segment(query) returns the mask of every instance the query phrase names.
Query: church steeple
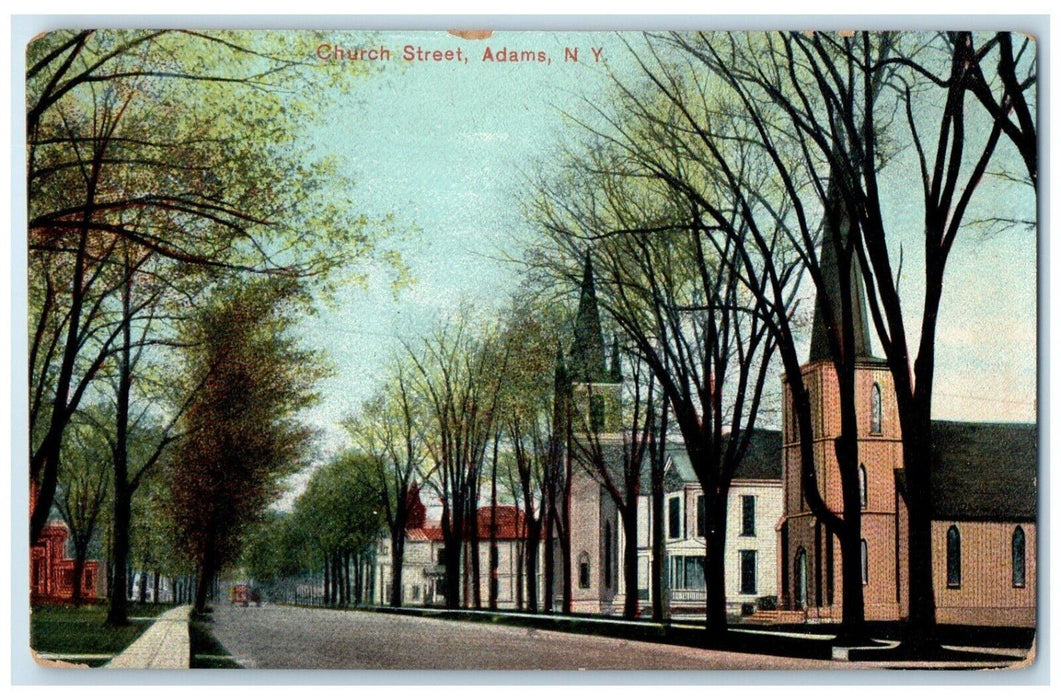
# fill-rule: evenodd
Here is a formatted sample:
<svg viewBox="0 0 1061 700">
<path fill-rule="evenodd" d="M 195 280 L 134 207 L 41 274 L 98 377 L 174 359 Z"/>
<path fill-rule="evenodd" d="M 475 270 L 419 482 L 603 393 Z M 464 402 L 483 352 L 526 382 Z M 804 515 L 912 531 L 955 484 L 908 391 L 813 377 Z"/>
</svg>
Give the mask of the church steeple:
<svg viewBox="0 0 1061 700">
<path fill-rule="evenodd" d="M 595 288 L 591 257 L 587 251 L 585 260 L 583 280 L 581 285 L 578 311 L 575 322 L 574 341 L 571 351 L 569 374 L 571 381 L 575 383 L 608 383 L 612 381 L 606 366 L 603 336 Z"/>
<path fill-rule="evenodd" d="M 841 289 L 839 264 L 834 241 L 835 232 L 827 217 L 824 223 L 822 246 L 819 260 L 824 288 L 819 290 L 815 305 L 810 351 L 808 361 L 831 360 L 832 356 L 829 344 L 829 327 L 824 318 L 820 297 L 823 293 L 827 295 L 835 324 L 841 323 Z M 857 258 L 852 255 L 850 282 L 852 286 L 852 320 L 855 358 L 871 358 L 871 351 L 866 304 L 863 292 L 863 284 Z M 851 221 L 841 203 L 842 210 L 839 219 L 841 242 L 846 244 Z M 828 195 L 830 201 L 827 206 L 834 205 L 839 199 L 837 192 L 831 184 Z"/>
</svg>

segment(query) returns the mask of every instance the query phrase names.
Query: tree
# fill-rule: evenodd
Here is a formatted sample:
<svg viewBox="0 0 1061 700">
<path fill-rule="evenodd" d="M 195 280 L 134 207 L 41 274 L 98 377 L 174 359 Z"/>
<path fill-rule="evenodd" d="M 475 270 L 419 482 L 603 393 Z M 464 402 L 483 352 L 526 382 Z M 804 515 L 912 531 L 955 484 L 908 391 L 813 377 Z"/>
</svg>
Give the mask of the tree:
<svg viewBox="0 0 1061 700">
<path fill-rule="evenodd" d="M 372 456 L 344 451 L 314 472 L 305 490 L 296 501 L 295 518 L 314 543 L 325 564 L 326 603 L 345 606 L 351 603 L 351 589 L 349 577 L 351 558 L 355 559 L 355 571 L 360 571 L 362 561 L 375 546 L 383 526 L 377 493 L 374 487 L 376 465 Z M 353 592 L 354 601 L 360 603 L 364 592 L 362 585 L 355 585 Z"/>
<path fill-rule="evenodd" d="M 218 291 L 207 306 L 186 325 L 186 373 L 207 377 L 182 418 L 186 435 L 181 440 L 169 472 L 172 512 L 182 527 L 180 545 L 196 565 L 199 578 L 194 607 L 202 612 L 213 576 L 239 555 L 243 535 L 281 493 L 283 478 L 303 468 L 313 435 L 294 416 L 316 398 L 311 387 L 323 374 L 318 356 L 300 348 L 292 333 L 299 290 L 294 281 L 266 278 Z"/>
<path fill-rule="evenodd" d="M 69 528 L 74 553 L 72 602 L 76 607 L 81 604 L 85 593 L 82 589 L 85 562 L 87 558 L 89 546 L 97 535 L 106 516 L 106 499 L 110 489 L 109 451 L 96 426 L 91 420 L 75 420 L 73 428 L 64 435 L 64 459 L 56 503 L 59 512 Z"/>
<path fill-rule="evenodd" d="M 477 504 L 481 471 L 487 445 L 493 436 L 502 380 L 508 360 L 507 351 L 491 343 L 489 330 L 476 331 L 463 313 L 425 339 L 420 353 L 407 346 L 410 360 L 417 370 L 417 390 L 425 395 L 430 417 L 426 445 L 432 464 L 432 477 L 428 482 L 442 500 L 441 528 L 445 546 L 444 557 L 447 608 L 460 606 L 462 559 L 470 531 L 477 530 Z"/>
<path fill-rule="evenodd" d="M 29 533 L 35 542 L 45 522 L 54 495 L 62 434 L 123 329 L 114 299 L 131 273 L 175 281 L 206 271 L 212 275 L 249 270 L 324 280 L 324 273 L 370 252 L 373 244 L 364 219 L 338 208 L 321 194 L 341 179 L 328 164 L 309 164 L 302 149 L 290 148 L 303 120 L 314 111 L 312 96 L 339 74 L 282 58 L 283 43 L 268 35 L 231 32 L 113 31 L 51 32 L 30 43 L 27 53 L 27 112 L 31 326 L 30 365 L 31 478 L 41 487 Z M 182 288 L 186 303 L 211 285 L 201 279 Z M 132 270 L 124 265 L 120 241 L 134 248 Z M 290 98 L 294 84 L 302 90 L 302 99 Z"/>
<path fill-rule="evenodd" d="M 762 400 L 775 342 L 756 295 L 747 289 L 747 281 L 733 271 L 736 246 L 721 244 L 705 215 L 702 199 L 713 181 L 699 178 L 693 187 L 673 174 L 685 171 L 683 146 L 666 127 L 675 122 L 629 91 L 620 102 L 625 120 L 602 113 L 612 131 L 598 134 L 580 150 L 569 152 L 560 175 L 538 181 L 536 199 L 530 204 L 531 216 L 544 229 L 552 246 L 532 262 L 569 281 L 577 279 L 572 263 L 587 253 L 592 261 L 601 306 L 629 340 L 632 351 L 648 366 L 669 406 L 704 492 L 707 518 L 705 568 L 707 590 L 706 637 L 716 642 L 726 630 L 724 551 L 727 496 L 734 471 L 746 452 Z M 786 279 L 798 278 L 798 269 L 793 264 L 779 272 Z M 661 173 L 660 159 L 666 161 L 669 180 Z"/>
<path fill-rule="evenodd" d="M 854 546 L 858 522 L 857 446 L 851 360 L 857 339 L 851 336 L 854 308 L 849 297 L 859 274 L 866 280 L 869 311 L 895 384 L 903 442 L 903 485 L 910 518 L 909 561 L 911 601 L 907 644 L 916 648 L 935 645 L 930 533 L 931 495 L 931 401 L 936 331 L 947 258 L 1003 133 L 1010 134 L 1034 183 L 1035 164 L 1024 144 L 1035 134 L 1027 119 L 1025 93 L 1034 82 L 1034 60 L 1028 80 L 1014 82 L 1008 43 L 996 35 L 977 45 L 978 37 L 964 32 L 927 37 L 864 33 L 672 36 L 667 40 L 695 65 L 707 68 L 735 100 L 730 110 L 752 125 L 744 140 L 766 153 L 793 209 L 791 247 L 799 251 L 817 288 L 819 309 L 830 332 L 826 340 L 840 383 L 843 431 L 836 445 L 843 489 L 843 514 L 821 513 L 828 527 L 840 534 L 846 580 L 856 573 Z M 881 204 L 882 177 L 891 172 L 896 143 L 908 143 L 916 155 L 915 171 L 923 184 L 925 285 L 916 357 L 912 363 L 903 311 L 898 288 L 901 265 L 897 238 Z M 685 109 L 685 123 L 744 202 L 763 197 L 738 178 L 739 168 L 718 146 L 731 136 Z M 983 66 L 993 46 L 999 46 L 1002 94 L 986 120 L 972 121 L 963 106 L 968 92 L 978 93 L 985 104 Z M 797 423 L 806 423 L 810 417 L 790 335 L 782 320 L 782 304 L 775 304 L 780 351 L 793 395 Z M 858 619 L 859 592 L 844 587 L 844 618 Z M 824 276 L 830 267 L 840 275 L 841 300 L 829 300 Z M 820 260 L 816 255 L 815 209 L 826 233 Z M 814 493 L 810 454 L 803 455 L 806 491 Z M 754 251 L 766 258 L 765 237 L 753 227 Z M 673 97 L 677 83 L 669 78 L 657 81 Z M 809 430 L 800 425 L 802 444 L 810 438 Z M 1008 121 L 1011 111 L 1017 115 L 1019 127 Z M 894 176 L 911 180 L 909 171 Z"/>
<path fill-rule="evenodd" d="M 556 323 L 528 301 L 517 301 L 505 313 L 506 321 L 500 342 L 509 359 L 502 389 L 498 421 L 511 451 L 511 465 L 516 468 L 508 484 L 518 508 L 524 511 L 520 571 L 526 582 L 526 609 L 536 613 L 544 604 L 551 604 L 551 591 L 545 591 L 545 602 L 538 588 L 539 556 L 543 529 L 557 491 L 546 483 L 558 473 L 563 426 L 557 424 L 557 404 L 563 402 L 562 359 L 558 350 L 561 340 Z M 520 581 L 520 596 L 524 592 Z M 496 507 L 496 496 L 491 503 Z"/>
<path fill-rule="evenodd" d="M 376 397 L 364 405 L 358 415 L 345 421 L 344 425 L 354 442 L 355 446 L 372 460 L 368 475 L 389 531 L 392 575 L 389 600 L 392 607 L 400 607 L 402 603 L 402 578 L 406 529 L 414 522 L 423 525 L 423 512 L 414 512 L 419 505 L 419 487 L 423 479 L 423 464 L 426 457 L 423 430 L 428 417 L 424 397 L 415 393 L 410 378 L 411 368 L 404 363 L 396 362 L 389 382 Z"/>
</svg>

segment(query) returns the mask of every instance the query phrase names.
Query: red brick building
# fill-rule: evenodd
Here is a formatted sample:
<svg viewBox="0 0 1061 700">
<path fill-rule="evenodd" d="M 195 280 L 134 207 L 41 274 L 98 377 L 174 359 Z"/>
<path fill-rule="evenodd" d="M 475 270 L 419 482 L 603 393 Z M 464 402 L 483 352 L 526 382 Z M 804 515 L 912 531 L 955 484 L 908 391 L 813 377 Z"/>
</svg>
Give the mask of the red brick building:
<svg viewBox="0 0 1061 700">
<path fill-rule="evenodd" d="M 1037 430 L 1035 425 L 933 421 L 933 577 L 938 621 L 942 623 L 1035 627 L 1036 573 Z M 862 520 L 862 580 L 866 620 L 898 620 L 906 617 L 908 609 L 907 513 L 904 501 L 901 433 L 892 378 L 884 360 L 872 357 L 860 276 L 853 267 L 853 324 L 855 332 L 857 433 Z M 783 515 L 778 526 L 780 607 L 802 612 L 807 621 L 839 622 L 842 609 L 842 577 L 839 541 L 808 508 L 800 477 L 800 444 L 787 382 L 783 402 Z M 825 503 L 835 512 L 842 513 L 841 481 L 833 442 L 841 433 L 839 385 L 828 347 L 827 331 L 820 305 L 815 314 L 809 360 L 802 368 L 802 377 L 810 396 L 817 481 Z M 839 301 L 839 278 L 831 241 L 827 238 L 822 248 L 823 275 L 830 298 Z"/>
<path fill-rule="evenodd" d="M 53 520 L 46 525 L 38 541 L 30 549 L 30 582 L 31 604 L 66 602 L 73 598 L 74 560 L 66 556 L 66 542 L 69 535 L 69 529 L 63 521 Z M 100 598 L 100 562 L 88 559 L 83 565 L 81 595 L 86 601 Z M 36 498 L 36 488 L 31 486 L 30 512 L 33 511 Z"/>
</svg>

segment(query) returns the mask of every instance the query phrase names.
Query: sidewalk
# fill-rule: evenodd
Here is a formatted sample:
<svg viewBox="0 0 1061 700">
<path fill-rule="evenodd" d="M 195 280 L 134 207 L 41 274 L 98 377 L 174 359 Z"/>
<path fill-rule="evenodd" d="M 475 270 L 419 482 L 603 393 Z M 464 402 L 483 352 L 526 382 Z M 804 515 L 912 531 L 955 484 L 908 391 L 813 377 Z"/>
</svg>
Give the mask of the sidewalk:
<svg viewBox="0 0 1061 700">
<path fill-rule="evenodd" d="M 182 669 L 189 668 L 190 656 L 190 644 L 188 626 L 191 605 L 185 605 L 170 610 L 165 613 L 124 651 L 107 664 L 105 668 L 147 669 Z"/>
</svg>

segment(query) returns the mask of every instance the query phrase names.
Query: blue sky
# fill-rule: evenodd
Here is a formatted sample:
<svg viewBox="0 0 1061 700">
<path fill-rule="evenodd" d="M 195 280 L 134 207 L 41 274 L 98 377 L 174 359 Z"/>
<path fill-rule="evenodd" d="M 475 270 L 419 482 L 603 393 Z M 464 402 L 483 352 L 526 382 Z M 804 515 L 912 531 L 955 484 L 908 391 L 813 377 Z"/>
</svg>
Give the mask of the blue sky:
<svg viewBox="0 0 1061 700">
<path fill-rule="evenodd" d="M 338 422 L 372 394 L 402 340 L 413 342 L 464 301 L 484 311 L 503 302 L 518 280 L 519 268 L 500 259 L 536 234 L 519 216 L 518 200 L 524 173 L 549 155 L 560 140 L 579 137 L 579 130 L 561 112 L 587 113 L 583 96 L 606 98 L 609 68 L 625 78 L 633 75 L 630 54 L 616 34 L 499 32 L 486 41 L 470 41 L 439 32 L 365 34 L 336 32 L 327 41 L 348 48 L 388 46 L 396 57 L 369 76 L 352 76 L 352 90 L 320 105 L 318 120 L 305 128 L 317 155 L 334 157 L 358 185 L 348 193 L 350 205 L 372 217 L 394 215 L 398 228 L 414 225 L 419 231 L 396 243 L 417 282 L 395 299 L 382 276 L 374 277 L 368 289 L 352 288 L 340 292 L 338 304 L 302 324 L 306 345 L 325 349 L 337 373 L 321 384 L 322 403 L 306 415 L 323 432 L 322 459 L 345 443 Z M 973 229 L 962 233 L 950 261 L 938 335 L 935 417 L 966 420 L 1031 421 L 1035 418 L 1036 362 L 1036 233 L 1017 229 L 990 236 Z M 904 309 L 915 344 L 920 308 L 922 263 L 920 185 L 910 177 L 911 151 L 901 153 L 886 179 L 885 209 L 889 229 L 902 244 Z M 978 194 L 976 211 L 998 213 L 1028 208 L 1032 195 L 1027 188 L 991 183 Z M 405 43 L 440 50 L 463 48 L 468 63 L 408 63 L 398 59 Z M 552 63 L 490 64 L 479 60 L 485 47 L 545 51 Z M 564 63 L 564 47 L 578 47 L 580 62 Z M 602 63 L 594 63 L 591 47 L 603 47 Z"/>
</svg>

